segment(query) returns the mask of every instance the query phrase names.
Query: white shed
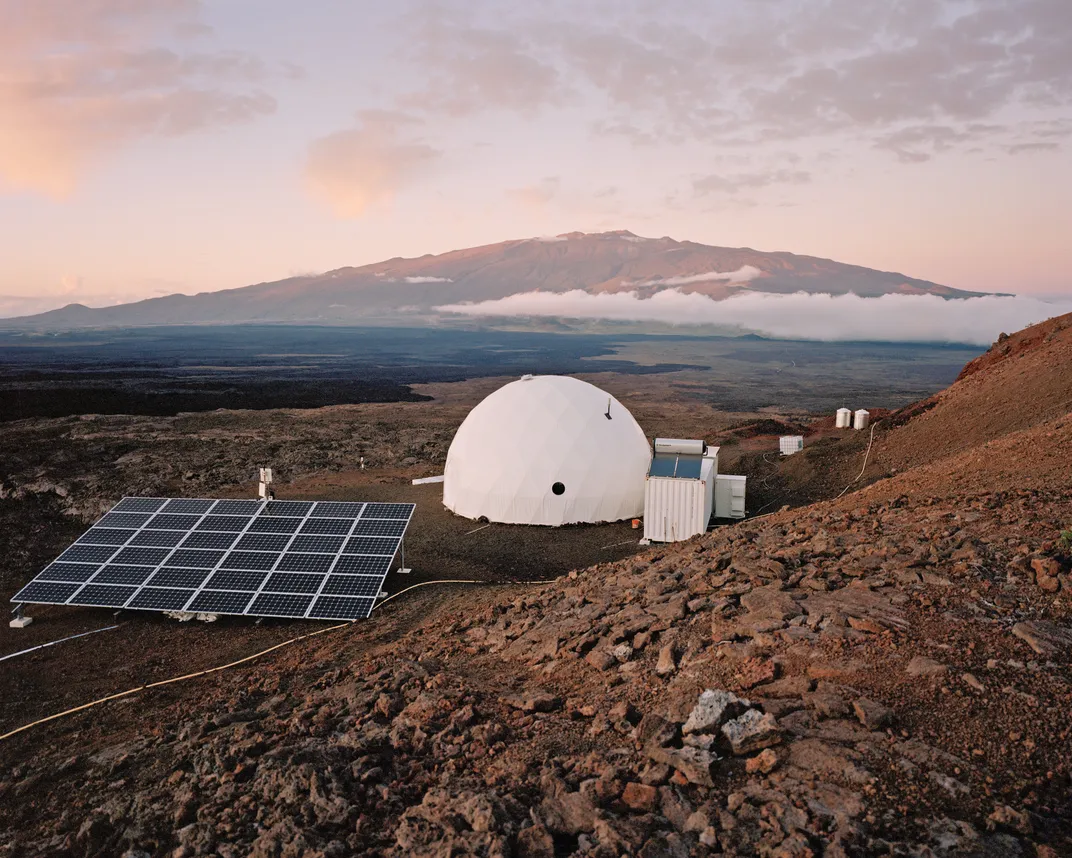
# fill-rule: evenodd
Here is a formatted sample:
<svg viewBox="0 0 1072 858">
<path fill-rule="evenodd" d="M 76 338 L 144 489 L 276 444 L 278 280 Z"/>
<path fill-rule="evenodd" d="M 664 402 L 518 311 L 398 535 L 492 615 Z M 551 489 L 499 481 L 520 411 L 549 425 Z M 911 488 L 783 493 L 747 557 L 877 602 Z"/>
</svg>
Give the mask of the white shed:
<svg viewBox="0 0 1072 858">
<path fill-rule="evenodd" d="M 853 428 L 856 430 L 862 430 L 868 428 L 869 422 L 869 412 L 863 409 L 859 409 L 854 414 Z"/>
<path fill-rule="evenodd" d="M 847 408 L 839 408 L 836 412 L 836 419 L 835 424 L 836 428 L 850 428 L 852 424 L 853 412 Z"/>
<path fill-rule="evenodd" d="M 678 439 L 655 439 L 655 450 L 645 484 L 644 507 L 644 539 L 656 542 L 669 542 L 683 540 L 705 532 L 714 510 L 715 480 L 718 474 L 717 447 L 709 448 L 704 442 Z"/>
</svg>

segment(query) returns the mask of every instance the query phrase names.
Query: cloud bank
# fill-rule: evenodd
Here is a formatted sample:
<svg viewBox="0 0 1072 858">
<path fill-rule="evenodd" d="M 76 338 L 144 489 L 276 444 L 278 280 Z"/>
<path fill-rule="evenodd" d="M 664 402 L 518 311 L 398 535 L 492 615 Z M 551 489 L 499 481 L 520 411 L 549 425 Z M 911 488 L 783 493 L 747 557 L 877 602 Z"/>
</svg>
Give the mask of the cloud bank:
<svg viewBox="0 0 1072 858">
<path fill-rule="evenodd" d="M 744 283 L 762 275 L 763 271 L 753 266 L 745 265 L 733 272 L 710 272 L 693 275 L 674 276 L 669 278 L 648 280 L 635 285 L 644 286 L 676 286 L 702 282 L 723 281 L 733 283 Z"/>
<path fill-rule="evenodd" d="M 887 295 L 872 299 L 854 295 L 741 293 L 720 302 L 703 295 L 670 289 L 642 300 L 635 292 L 592 294 L 579 290 L 562 293 L 536 292 L 522 293 L 490 301 L 439 306 L 438 311 L 480 317 L 524 316 L 657 322 L 675 325 L 707 325 L 730 326 L 772 337 L 826 341 L 951 342 L 990 345 L 1001 332 L 1011 332 L 1062 313 L 1072 312 L 1072 299 L 1051 303 L 1025 297 L 988 297 L 948 301 L 936 296 Z"/>
</svg>

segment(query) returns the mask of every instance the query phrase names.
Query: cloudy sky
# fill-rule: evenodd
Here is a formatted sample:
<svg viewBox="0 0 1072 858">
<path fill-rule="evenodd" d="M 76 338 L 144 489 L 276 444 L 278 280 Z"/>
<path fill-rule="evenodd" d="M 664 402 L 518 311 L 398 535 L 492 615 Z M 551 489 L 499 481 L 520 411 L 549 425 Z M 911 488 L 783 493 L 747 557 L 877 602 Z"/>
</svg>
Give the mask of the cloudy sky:
<svg viewBox="0 0 1072 858">
<path fill-rule="evenodd" d="M 7 314 L 77 301 L 95 304 L 180 291 L 189 293 L 532 235 L 625 229 L 641 234 L 824 256 L 966 288 L 1052 296 L 1072 293 L 1072 4 L 1065 0 L 612 0 L 374 2 L 363 0 L 0 0 L 0 303 Z"/>
</svg>

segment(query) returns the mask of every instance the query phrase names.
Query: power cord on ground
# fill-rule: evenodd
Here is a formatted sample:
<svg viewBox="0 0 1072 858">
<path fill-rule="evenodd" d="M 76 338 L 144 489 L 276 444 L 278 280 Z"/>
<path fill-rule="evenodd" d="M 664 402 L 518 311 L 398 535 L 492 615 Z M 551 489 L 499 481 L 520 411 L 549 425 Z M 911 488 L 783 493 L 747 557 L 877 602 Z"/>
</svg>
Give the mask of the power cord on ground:
<svg viewBox="0 0 1072 858">
<path fill-rule="evenodd" d="M 2 656 L 0 656 L 0 661 L 4 661 L 27 654 L 68 641 L 80 638 L 102 632 L 119 628 L 119 624 L 116 624 L 73 635 L 54 641 L 42 644 Z"/>
<path fill-rule="evenodd" d="M 33 727 L 84 711 L 110 701 L 126 697 L 144 691 L 188 680 L 218 672 L 247 663 L 294 643 L 352 625 L 354 621 L 350 621 L 295 637 L 233 662 L 204 670 L 136 687 L 92 701 L 34 721 L 0 735 L 0 741 L 4 741 Z M 467 579 L 443 579 L 415 584 L 384 599 L 374 606 L 374 611 L 391 600 L 413 589 L 434 584 L 480 584 L 491 585 L 530 584 L 536 586 L 553 582 L 491 582 Z"/>
<path fill-rule="evenodd" d="M 857 483 L 862 477 L 866 469 L 870 452 L 872 448 L 876 428 L 883 421 L 879 420 L 872 424 L 868 446 L 865 455 L 863 464 L 859 473 L 854 480 L 847 485 L 834 499 L 838 499 L 845 495 L 851 487 Z"/>
</svg>

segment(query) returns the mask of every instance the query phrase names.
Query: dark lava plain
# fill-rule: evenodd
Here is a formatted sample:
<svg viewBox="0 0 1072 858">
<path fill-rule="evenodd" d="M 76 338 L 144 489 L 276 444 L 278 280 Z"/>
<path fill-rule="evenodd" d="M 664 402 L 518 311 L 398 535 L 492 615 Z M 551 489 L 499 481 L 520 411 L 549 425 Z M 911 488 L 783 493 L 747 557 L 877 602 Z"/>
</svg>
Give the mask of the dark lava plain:
<svg viewBox="0 0 1072 858">
<path fill-rule="evenodd" d="M 94 413 L 164 416 L 217 409 L 315 408 L 329 405 L 422 400 L 408 385 L 502 376 L 612 372 L 627 375 L 660 375 L 695 386 L 694 396 L 729 410 L 743 410 L 774 405 L 812 410 L 837 407 L 846 393 L 858 393 L 871 405 L 897 407 L 941 388 L 981 349 L 962 345 L 797 342 L 748 337 L 568 333 L 411 328 L 259 325 L 255 324 L 48 332 L 0 331 L 0 421 Z"/>
</svg>

